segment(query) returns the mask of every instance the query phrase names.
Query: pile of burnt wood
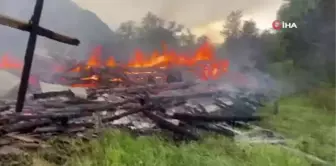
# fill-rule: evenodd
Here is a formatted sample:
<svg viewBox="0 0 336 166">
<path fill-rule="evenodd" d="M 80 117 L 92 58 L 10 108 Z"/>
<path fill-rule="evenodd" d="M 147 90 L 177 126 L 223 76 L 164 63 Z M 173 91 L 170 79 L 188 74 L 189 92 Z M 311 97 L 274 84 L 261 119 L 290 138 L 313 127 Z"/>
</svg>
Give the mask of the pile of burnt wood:
<svg viewBox="0 0 336 166">
<path fill-rule="evenodd" d="M 107 128 L 124 128 L 144 134 L 162 132 L 179 139 L 196 140 L 200 139 L 202 131 L 219 133 L 228 136 L 234 136 L 240 133 L 236 128 L 249 127 L 247 122 L 261 120 L 260 116 L 255 115 L 256 109 L 262 105 L 256 95 L 241 93 L 234 91 L 231 87 L 219 86 L 219 84 L 181 82 L 162 85 L 157 85 L 137 86 L 124 88 L 87 89 L 88 98 L 79 98 L 72 90 L 67 91 L 49 92 L 34 94 L 30 94 L 25 104 L 24 110 L 19 113 L 15 113 L 15 101 L 1 101 L 0 110 L 0 137 L 4 137 L 10 135 L 28 135 L 42 139 L 46 139 L 56 135 L 67 135 L 81 137 L 85 137 L 88 131 L 94 131 Z"/>
</svg>

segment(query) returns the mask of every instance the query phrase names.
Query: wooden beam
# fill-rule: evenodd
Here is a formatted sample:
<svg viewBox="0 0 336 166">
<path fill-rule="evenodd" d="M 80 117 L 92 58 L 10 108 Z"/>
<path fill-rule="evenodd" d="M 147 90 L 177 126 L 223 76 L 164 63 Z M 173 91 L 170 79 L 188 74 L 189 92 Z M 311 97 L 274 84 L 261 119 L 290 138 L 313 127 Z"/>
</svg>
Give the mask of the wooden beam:
<svg viewBox="0 0 336 166">
<path fill-rule="evenodd" d="M 37 33 L 39 36 L 43 36 L 56 41 L 72 45 L 79 45 L 80 41 L 78 39 L 69 37 L 64 35 L 59 34 L 45 28 L 38 26 L 37 29 Z M 0 14 L 0 25 L 8 26 L 9 27 L 24 31 L 31 32 L 32 28 L 32 24 L 30 21 L 29 23 L 6 16 Z"/>
<path fill-rule="evenodd" d="M 21 112 L 23 108 L 25 100 L 27 90 L 28 86 L 28 81 L 30 76 L 30 72 L 32 64 L 34 52 L 35 51 L 36 41 L 38 34 L 38 29 L 41 15 L 43 7 L 44 0 L 37 0 L 35 6 L 33 15 L 30 21 L 31 27 L 30 34 L 27 45 L 26 53 L 24 59 L 24 65 L 21 77 L 20 87 L 19 88 L 16 106 L 16 112 Z"/>
</svg>

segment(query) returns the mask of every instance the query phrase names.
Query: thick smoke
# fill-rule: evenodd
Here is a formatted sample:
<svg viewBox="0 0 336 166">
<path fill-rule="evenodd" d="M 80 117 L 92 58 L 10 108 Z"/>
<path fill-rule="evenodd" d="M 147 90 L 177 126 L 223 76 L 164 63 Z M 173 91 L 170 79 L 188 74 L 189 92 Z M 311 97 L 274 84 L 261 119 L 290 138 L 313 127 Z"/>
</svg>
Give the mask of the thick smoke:
<svg viewBox="0 0 336 166">
<path fill-rule="evenodd" d="M 238 10 L 244 10 L 248 16 L 255 13 L 263 13 L 259 11 L 269 11 L 271 12 L 266 12 L 259 16 L 263 17 L 274 16 L 274 14 L 283 0 L 238 0 L 234 1 L 226 0 L 210 0 L 206 1 L 202 0 L 143 0 L 140 1 L 134 0 L 115 0 L 111 1 L 107 0 L 72 0 L 80 5 L 93 11 L 102 18 L 105 22 L 113 27 L 127 20 L 140 21 L 143 16 L 148 12 L 151 12 L 164 19 L 171 20 L 181 23 L 188 27 L 193 27 L 210 23 L 219 20 L 223 20 L 231 11 Z"/>
</svg>

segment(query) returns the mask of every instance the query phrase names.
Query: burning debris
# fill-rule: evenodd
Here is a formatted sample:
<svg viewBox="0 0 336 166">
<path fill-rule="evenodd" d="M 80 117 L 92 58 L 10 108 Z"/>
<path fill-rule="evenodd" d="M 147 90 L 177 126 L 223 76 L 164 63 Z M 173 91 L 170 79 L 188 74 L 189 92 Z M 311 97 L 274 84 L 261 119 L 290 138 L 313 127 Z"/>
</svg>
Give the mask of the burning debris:
<svg viewBox="0 0 336 166">
<path fill-rule="evenodd" d="M 256 95 L 247 96 L 231 87 L 222 85 L 223 81 L 216 81 L 227 72 L 229 65 L 228 61 L 216 58 L 213 54 L 213 48 L 205 42 L 194 54 L 189 56 L 181 55 L 175 52 L 166 50 L 161 55 L 154 53 L 150 56 L 146 56 L 140 51 L 136 51 L 133 58 L 124 64 L 118 63 L 111 57 L 104 61 L 101 58 L 101 48 L 97 47 L 86 62 L 75 64 L 69 68 L 58 73 L 57 78 L 64 80 L 69 87 L 86 89 L 86 94 L 79 96 L 74 91 L 65 89 L 46 92 L 43 88 L 41 93 L 31 93 L 26 101 L 22 112 L 15 112 L 15 101 L 3 101 L 0 108 L 0 133 L 4 138 L 9 134 L 25 134 L 35 138 L 46 139 L 56 135 L 67 135 L 81 137 L 85 137 L 86 133 L 103 128 L 126 128 L 137 133 L 166 133 L 175 139 L 192 140 L 199 140 L 201 135 L 202 131 L 209 131 L 233 137 L 241 136 L 244 130 L 258 128 L 247 122 L 258 121 L 263 117 L 255 115 L 256 109 L 262 105 Z M 18 62 L 5 55 L 0 63 L 0 68 L 11 69 L 16 69 L 21 67 Z M 189 81 L 184 80 L 184 72 L 192 73 L 195 77 Z"/>
<path fill-rule="evenodd" d="M 166 50 L 161 54 L 154 52 L 150 55 L 146 55 L 142 51 L 136 50 L 133 58 L 130 59 L 128 63 L 116 63 L 113 57 L 109 57 L 105 62 L 101 58 L 101 46 L 94 49 L 87 62 L 80 63 L 73 66 L 67 71 L 68 75 L 64 78 L 69 81 L 71 86 L 76 87 L 86 87 L 90 88 L 99 87 L 109 87 L 119 85 L 121 84 L 125 86 L 135 85 L 171 83 L 172 82 L 181 82 L 183 72 L 187 72 L 193 74 L 196 78 L 206 80 L 210 79 L 214 80 L 218 78 L 227 71 L 229 64 L 227 60 L 218 59 L 214 55 L 212 45 L 205 43 L 192 55 L 182 55 L 173 51 Z"/>
<path fill-rule="evenodd" d="M 192 140 L 200 140 L 202 131 L 209 131 L 233 137 L 241 135 L 246 128 L 253 129 L 255 128 L 247 122 L 255 121 L 259 121 L 262 117 L 255 115 L 256 109 L 262 105 L 259 101 L 254 101 L 252 96 L 244 96 L 233 91 L 228 87 L 221 87 L 217 84 L 212 84 L 210 89 L 207 82 L 181 82 L 161 85 L 150 85 L 144 86 L 140 85 L 129 88 L 117 87 L 119 88 L 92 89 L 88 89 L 88 98 L 79 98 L 70 90 L 66 91 L 50 92 L 34 94 L 30 95 L 21 113 L 16 113 L 14 108 L 15 101 L 2 101 L 0 109 L 1 113 L 0 124 L 1 124 L 0 133 L 3 138 L 9 137 L 6 135 L 20 135 L 24 134 L 35 139 L 46 139 L 56 135 L 66 135 L 80 137 L 87 137 L 87 133 L 105 128 L 126 128 L 137 133 L 147 134 L 160 132 L 170 135 L 175 139 Z"/>
</svg>

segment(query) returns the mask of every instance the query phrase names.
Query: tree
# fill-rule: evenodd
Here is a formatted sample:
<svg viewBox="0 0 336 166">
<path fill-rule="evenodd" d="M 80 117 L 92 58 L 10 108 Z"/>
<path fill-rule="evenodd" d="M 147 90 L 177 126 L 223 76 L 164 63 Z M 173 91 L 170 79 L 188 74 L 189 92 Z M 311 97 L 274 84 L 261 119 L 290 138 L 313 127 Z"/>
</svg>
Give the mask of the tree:
<svg viewBox="0 0 336 166">
<path fill-rule="evenodd" d="M 135 39 L 136 37 L 137 32 L 137 28 L 134 21 L 129 21 L 121 23 L 119 27 L 116 32 L 121 38 L 126 39 Z"/>
<path fill-rule="evenodd" d="M 257 29 L 255 21 L 251 20 L 247 21 L 245 21 L 243 25 L 241 33 L 243 33 L 240 35 L 245 36 L 256 37 L 258 34 L 258 29 Z"/>
<path fill-rule="evenodd" d="M 335 50 L 334 46 L 335 42 L 334 38 L 335 34 L 335 18 L 334 14 L 335 10 L 335 0 L 314 0 L 310 1 L 298 0 L 288 0 L 286 4 L 279 11 L 278 15 L 280 20 L 295 22 L 299 27 L 296 29 L 284 29 L 278 34 L 281 45 L 285 50 L 284 57 L 293 60 L 295 67 L 310 73 L 309 78 L 314 78 L 315 82 L 324 81 L 333 82 L 335 85 Z"/>
<path fill-rule="evenodd" d="M 139 28 L 139 42 L 142 47 L 149 51 L 154 50 L 158 51 L 162 50 L 163 44 L 167 45 L 168 46 L 174 46 L 174 47 L 178 46 L 180 42 L 177 36 L 177 34 L 182 32 L 183 28 L 183 26 L 172 21 L 168 22 L 152 13 L 148 13 L 142 20 L 141 25 Z"/>
<path fill-rule="evenodd" d="M 232 12 L 227 16 L 226 21 L 223 27 L 223 29 L 220 33 L 226 38 L 234 37 L 238 37 L 240 35 L 241 21 L 242 15 L 242 11 L 236 11 Z"/>
<path fill-rule="evenodd" d="M 195 37 L 195 35 L 191 33 L 190 29 L 186 29 L 186 32 L 180 34 L 179 39 L 180 43 L 182 47 L 191 47 L 195 46 L 196 35 Z"/>
</svg>

